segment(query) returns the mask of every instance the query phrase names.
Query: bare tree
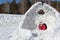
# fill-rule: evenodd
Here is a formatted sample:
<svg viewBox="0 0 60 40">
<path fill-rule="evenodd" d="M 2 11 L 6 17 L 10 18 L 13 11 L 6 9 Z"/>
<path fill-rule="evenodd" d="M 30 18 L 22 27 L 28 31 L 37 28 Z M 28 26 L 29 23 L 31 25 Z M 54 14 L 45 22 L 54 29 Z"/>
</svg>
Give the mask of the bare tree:
<svg viewBox="0 0 60 40">
<path fill-rule="evenodd" d="M 20 7 L 20 13 L 23 14 L 30 8 L 31 4 L 29 0 L 21 0 Z"/>
</svg>

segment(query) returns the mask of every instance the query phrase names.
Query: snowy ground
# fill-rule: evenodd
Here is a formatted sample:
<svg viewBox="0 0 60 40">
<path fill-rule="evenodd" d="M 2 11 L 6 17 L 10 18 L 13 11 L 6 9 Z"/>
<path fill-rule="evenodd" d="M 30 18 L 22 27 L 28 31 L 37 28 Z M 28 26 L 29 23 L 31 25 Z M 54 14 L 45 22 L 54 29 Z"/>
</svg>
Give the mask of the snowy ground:
<svg viewBox="0 0 60 40">
<path fill-rule="evenodd" d="M 15 32 L 15 30 L 17 30 L 18 27 L 19 27 L 19 24 L 21 21 L 23 21 L 24 17 L 25 17 L 25 15 L 11 15 L 11 14 L 0 14 L 0 40 L 10 40 L 10 38 L 11 36 L 10 35 Z M 35 6 L 34 9 L 29 12 L 27 12 L 28 14 L 25 21 L 24 21 L 24 25 L 22 25 L 23 28 L 27 28 L 33 30 L 32 26 L 35 28 L 36 24 L 34 24 L 35 13 L 36 13 L 37 7 L 39 7 L 40 8 L 40 6 L 36 6 L 36 9 L 35 9 Z M 49 35 L 47 35 L 47 40 L 50 34 L 49 33 L 51 32 L 47 33 L 47 34 L 49 34 Z M 22 31 L 20 32 L 21 34 L 23 33 Z M 54 32 L 58 34 L 57 31 Z M 42 35 L 42 38 L 46 36 L 44 36 Z M 29 25 L 28 26 L 26 26 L 29 23 Z M 57 29 L 58 30 L 60 31 L 59 28 Z M 59 39 L 59 35 L 55 35 L 58 36 Z M 36 38 L 35 39 L 36 40 L 36 39 L 39 40 L 39 39 Z M 24 33 L 24 36 L 25 36 L 25 33 Z M 31 24 L 33 23 L 34 25 Z M 31 20 L 33 18 L 33 20 Z M 30 27 L 28 27 L 30 25 Z M 51 34 L 52 36 L 53 34 Z M 46 40 L 45 38 L 44 40 Z M 27 32 L 24 30 L 24 31 Z M 38 36 L 41 37 L 41 36 Z M 44 7 L 45 8 L 45 6 Z M 33 12 L 34 11 L 34 13 Z M 31 18 L 31 17 L 33 17 Z M 27 23 L 27 22 L 29 22 Z M 45 10 L 46 10 L 46 9 Z M 49 9 L 50 10 L 50 9 Z M 32 11 L 32 12 L 31 11 Z M 33 14 L 34 14 L 34 15 Z M 32 16 L 33 15 L 33 16 Z M 32 21 L 33 21 L 33 22 Z M 22 32 L 22 33 L 21 32 Z M 18 35 L 19 36 L 19 35 Z M 42 39 L 41 39 L 42 40 Z M 58 40 L 58 39 L 57 40 Z"/>
<path fill-rule="evenodd" d="M 23 15 L 17 15 L 5 14 L 0 14 L 0 40 L 11 40 L 8 38 L 12 37 L 10 35 L 15 32 L 15 29 L 16 31 L 19 26 L 19 23 L 23 20 L 25 16 Z M 31 12 L 30 11 L 30 14 L 28 15 L 26 19 L 30 19 L 28 21 L 32 18 L 30 17 L 31 15 L 30 16 Z M 29 28 L 33 29 L 31 27 L 33 26 L 31 25 L 30 24 L 31 28 L 30 26 Z M 33 11 L 37 10 L 38 9 L 34 9 Z M 32 21 L 35 21 L 33 20 L 29 22 L 32 23 Z M 34 15 L 36 12 L 35 13 L 32 12 Z M 25 25 L 24 26 L 26 29 Z M 26 32 L 25 29 L 24 31 Z M 25 22 L 27 22 L 26 20 Z M 59 30 L 58 28 L 57 30 Z M 28 18 L 28 16 L 29 16 L 29 17 Z M 34 17 L 33 16 L 33 18 L 34 18 Z M 34 26 L 35 26 L 35 25 L 34 24 Z M 56 33 L 56 32 L 55 31 L 55 33 Z M 24 35 L 25 35 L 25 34 L 24 33 Z M 37 40 L 38 40 L 38 39 L 37 38 Z M 41 40 L 42 40 L 42 39 L 41 38 Z M 44 40 L 45 40 L 45 39 L 44 38 Z M 57 38 L 57 40 L 58 40 L 58 39 Z M 28 25 L 28 26 L 29 26 L 29 25 Z"/>
<path fill-rule="evenodd" d="M 18 27 L 19 23 L 20 22 L 22 17 L 24 16 L 20 15 L 17 15 L 5 14 L 0 14 L 0 40 L 9 40 L 9 35 L 13 33 Z"/>
<path fill-rule="evenodd" d="M 23 15 L 17 15 L 5 14 L 0 14 L 0 40 L 9 40 L 9 38 L 10 34 L 11 34 L 18 28 L 19 22 L 20 20 L 21 22 L 21 17 L 22 19 Z"/>
</svg>

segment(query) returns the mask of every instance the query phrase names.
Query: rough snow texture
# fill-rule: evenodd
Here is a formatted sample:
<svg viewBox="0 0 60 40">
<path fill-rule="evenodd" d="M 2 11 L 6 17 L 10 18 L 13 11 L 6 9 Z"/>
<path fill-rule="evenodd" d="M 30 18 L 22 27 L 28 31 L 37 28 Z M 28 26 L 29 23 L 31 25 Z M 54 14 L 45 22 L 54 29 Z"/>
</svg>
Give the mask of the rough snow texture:
<svg viewBox="0 0 60 40">
<path fill-rule="evenodd" d="M 0 40 L 10 40 L 8 39 L 12 36 L 9 36 L 16 31 L 15 30 L 19 29 L 18 28 L 18 26 L 21 20 L 21 23 L 23 20 L 24 15 L 17 15 L 5 14 L 0 14 Z M 22 19 L 21 19 L 21 18 L 22 18 Z"/>
<path fill-rule="evenodd" d="M 3 26 L 10 26 L 17 25 L 17 22 L 18 24 L 20 20 L 21 22 L 21 15 L 12 15 L 4 14 L 0 14 L 0 27 Z"/>
</svg>

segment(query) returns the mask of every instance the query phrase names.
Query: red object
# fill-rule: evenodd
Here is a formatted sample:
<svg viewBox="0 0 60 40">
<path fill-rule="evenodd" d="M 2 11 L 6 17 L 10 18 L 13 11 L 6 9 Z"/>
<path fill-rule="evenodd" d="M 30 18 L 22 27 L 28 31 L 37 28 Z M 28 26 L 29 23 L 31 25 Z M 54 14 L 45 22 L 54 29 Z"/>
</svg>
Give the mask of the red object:
<svg viewBox="0 0 60 40">
<path fill-rule="evenodd" d="M 43 24 L 39 24 L 38 28 L 40 29 L 38 30 L 46 30 L 47 28 L 46 24 L 44 22 Z"/>
</svg>

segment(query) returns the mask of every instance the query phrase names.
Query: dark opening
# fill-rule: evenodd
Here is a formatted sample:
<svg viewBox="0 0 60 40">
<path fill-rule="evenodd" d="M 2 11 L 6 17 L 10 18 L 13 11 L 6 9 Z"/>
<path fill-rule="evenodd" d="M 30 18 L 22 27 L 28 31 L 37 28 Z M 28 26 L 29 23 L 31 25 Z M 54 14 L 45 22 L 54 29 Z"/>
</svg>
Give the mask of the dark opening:
<svg viewBox="0 0 60 40">
<path fill-rule="evenodd" d="M 43 15 L 45 13 L 42 9 L 38 11 L 38 15 L 39 14 Z"/>
</svg>

